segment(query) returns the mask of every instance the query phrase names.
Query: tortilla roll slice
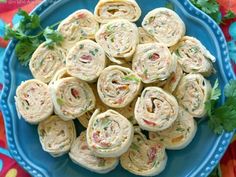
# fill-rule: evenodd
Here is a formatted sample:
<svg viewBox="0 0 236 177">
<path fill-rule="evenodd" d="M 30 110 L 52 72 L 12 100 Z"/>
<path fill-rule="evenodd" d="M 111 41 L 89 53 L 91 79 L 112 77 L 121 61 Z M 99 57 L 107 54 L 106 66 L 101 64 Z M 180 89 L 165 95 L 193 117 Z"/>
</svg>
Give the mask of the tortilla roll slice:
<svg viewBox="0 0 236 177">
<path fill-rule="evenodd" d="M 135 118 L 141 128 L 145 130 L 152 131 L 160 131 L 166 129 L 172 125 L 176 119 L 178 114 L 179 107 L 175 97 L 170 94 L 162 89 L 158 87 L 146 87 L 143 91 L 141 95 L 136 102 L 134 114 L 135 114 Z"/>
<path fill-rule="evenodd" d="M 141 77 L 142 81 L 147 84 L 156 82 L 160 82 L 166 80 L 174 71 L 175 73 L 177 61 L 172 57 L 170 52 L 168 48 L 163 44 L 157 43 L 149 43 L 147 44 L 139 44 L 135 53 L 133 57 L 132 65 L 132 69 L 137 75 Z"/>
<path fill-rule="evenodd" d="M 80 136 L 74 141 L 70 150 L 69 156 L 74 163 L 91 171 L 94 172 L 98 173 L 103 174 L 107 173 L 115 169 L 119 162 L 118 158 L 108 158 L 96 157 L 93 153 L 89 148 L 86 139 L 86 132 L 84 131 L 85 132 L 81 132 Z"/>
<path fill-rule="evenodd" d="M 141 80 L 133 71 L 127 68 L 116 65 L 114 65 L 108 67 L 104 69 L 99 78 L 97 84 L 97 88 L 99 96 L 103 103 L 110 107 L 115 108 L 121 108 L 127 106 L 128 104 L 132 102 L 139 93 L 142 87 Z"/>
<path fill-rule="evenodd" d="M 142 23 L 142 27 L 158 41 L 158 42 L 163 43 L 169 47 L 175 45 L 184 35 L 186 30 L 184 22 L 181 19 L 174 11 L 167 8 L 157 8 L 149 12 L 144 18 Z"/>
<path fill-rule="evenodd" d="M 21 83 L 21 85 L 17 87 L 15 99 L 16 104 L 16 108 L 19 114 L 23 117 L 25 121 L 32 124 L 36 124 L 50 116 L 53 112 L 53 103 L 51 99 L 48 86 L 44 83 L 38 80 L 34 79 L 30 80 L 28 80 Z"/>
<path fill-rule="evenodd" d="M 131 103 L 126 106 L 122 108 L 119 108 L 113 109 L 128 119 L 133 125 L 137 124 L 137 122 L 134 117 L 134 110 L 137 99 L 136 97 Z"/>
<path fill-rule="evenodd" d="M 95 33 L 97 32 L 99 28 L 99 24 L 96 20 L 93 14 L 89 11 L 85 9 L 81 9 L 73 13 L 66 18 L 60 23 L 58 27 L 58 31 L 61 33 L 64 38 L 63 42 L 61 43 L 64 48 L 69 50 L 71 48 L 79 41 L 85 39 L 94 39 Z"/>
<path fill-rule="evenodd" d="M 175 94 L 179 104 L 185 109 L 192 115 L 195 117 L 200 118 L 206 115 L 206 108 L 205 104 L 208 99 L 209 99 L 211 92 L 211 85 L 209 81 L 204 78 L 201 74 L 188 74 L 182 78 L 174 94 Z"/>
<path fill-rule="evenodd" d="M 145 176 L 155 176 L 161 173 L 165 168 L 167 161 L 167 156 L 165 151 L 165 147 L 160 142 L 156 141 L 147 140 L 145 136 L 140 132 L 142 131 L 135 131 L 133 140 L 131 145 L 128 151 L 121 156 L 120 159 L 121 166 L 128 171 L 136 175 Z"/>
<path fill-rule="evenodd" d="M 134 22 L 138 20 L 141 15 L 141 10 L 139 6 L 136 2 L 135 0 L 100 0 L 96 6 L 94 11 L 95 17 L 99 23 L 107 23 L 112 20 L 119 19 L 125 19 L 131 21 L 129 22 Z"/>
<path fill-rule="evenodd" d="M 178 85 L 178 84 L 183 76 L 184 74 L 181 66 L 179 66 L 181 65 L 177 63 L 176 71 L 173 73 L 171 75 L 166 81 L 166 82 L 163 87 L 164 89 L 165 90 L 169 92 L 169 93 L 173 93 Z"/>
<path fill-rule="evenodd" d="M 110 108 L 101 101 L 97 92 L 97 84 L 92 84 L 90 85 L 92 89 L 95 96 L 96 102 L 95 108 L 91 110 L 86 112 L 86 113 L 79 117 L 78 118 L 79 121 L 86 129 L 88 126 L 89 121 L 96 109 L 99 109 L 100 112 L 104 112 Z"/>
<path fill-rule="evenodd" d="M 123 116 L 117 112 L 113 110 L 107 110 L 106 112 L 100 113 L 99 114 L 99 110 L 96 110 L 93 115 L 89 121 L 89 124 L 87 130 L 87 142 L 89 147 L 93 152 L 96 156 L 103 157 L 118 157 L 122 154 L 127 151 L 132 142 L 133 136 L 133 128 L 132 124 L 128 121 L 126 117 Z"/>
<path fill-rule="evenodd" d="M 62 155 L 66 153 L 70 150 L 72 144 L 76 137 L 76 133 L 75 126 L 72 120 L 68 121 L 63 120 L 59 117 L 55 115 L 49 117 L 45 120 L 39 123 L 38 127 L 38 131 L 40 142 L 42 146 L 43 150 L 47 152 L 54 157 L 57 157 Z"/>
<path fill-rule="evenodd" d="M 61 69 L 56 72 L 54 76 L 53 76 L 51 81 L 50 81 L 48 85 L 51 86 L 49 85 L 55 84 L 53 83 L 60 79 L 68 77 L 72 77 L 67 71 L 66 67 L 65 67 Z"/>
<path fill-rule="evenodd" d="M 96 34 L 95 37 L 96 40 L 99 45 L 102 46 L 110 60 L 115 63 L 120 64 L 124 63 L 125 61 L 129 61 L 134 53 L 139 39 L 137 26 L 133 23 L 129 22 L 128 20 L 122 19 L 120 20 L 114 20 L 108 23 L 103 25 Z"/>
<path fill-rule="evenodd" d="M 200 41 L 195 38 L 187 36 L 184 36 L 173 48 L 173 55 L 178 61 L 181 65 L 184 72 L 189 73 L 199 73 L 205 76 L 208 76 L 215 72 L 214 71 L 214 70 L 212 62 L 215 62 L 215 57 L 204 47 Z"/>
<path fill-rule="evenodd" d="M 89 85 L 85 82 L 76 78 L 72 77 L 68 77 L 66 78 L 62 78 L 57 81 L 52 85 L 50 85 L 50 89 L 52 100 L 53 100 L 54 108 L 55 113 L 59 116 L 64 120 L 69 120 L 74 119 L 82 115 L 88 111 L 93 109 L 95 106 L 95 97 L 93 92 Z"/>
<path fill-rule="evenodd" d="M 65 67 L 65 62 L 67 53 L 66 50 L 59 46 L 54 45 L 54 47 L 52 48 L 47 47 L 45 42 L 38 46 L 38 47 L 33 54 L 30 60 L 29 65 L 30 70 L 34 78 L 40 80 L 45 83 L 49 83 L 57 71 L 62 68 Z"/>
<path fill-rule="evenodd" d="M 180 107 L 178 116 L 176 120 L 171 127 L 162 131 L 154 132 L 149 132 L 149 139 L 163 143 L 166 149 L 177 150 L 182 149 L 189 145 L 190 143 L 193 139 L 196 133 L 197 129 L 197 124 L 192 115 L 187 112 L 187 111 Z"/>
<path fill-rule="evenodd" d="M 69 74 L 80 79 L 88 82 L 92 82 L 96 81 L 98 77 L 106 65 L 106 58 L 105 53 L 102 47 L 98 44 L 91 40 L 83 40 L 79 42 L 75 44 L 75 45 L 69 52 L 66 59 L 66 67 Z"/>
<path fill-rule="evenodd" d="M 145 31 L 142 27 L 138 27 L 139 35 L 139 44 L 143 44 L 156 42 L 156 39 L 151 35 Z"/>
</svg>

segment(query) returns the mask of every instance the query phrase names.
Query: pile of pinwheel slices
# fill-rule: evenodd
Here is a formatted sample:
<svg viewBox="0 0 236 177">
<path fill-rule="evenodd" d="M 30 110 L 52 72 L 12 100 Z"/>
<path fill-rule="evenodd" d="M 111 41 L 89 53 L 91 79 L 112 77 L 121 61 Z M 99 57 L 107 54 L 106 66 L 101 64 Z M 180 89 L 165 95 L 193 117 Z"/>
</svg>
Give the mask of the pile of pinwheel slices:
<svg viewBox="0 0 236 177">
<path fill-rule="evenodd" d="M 85 9 L 78 10 L 63 20 L 59 25 L 57 30 L 62 34 L 64 39 L 61 44 L 48 48 L 43 42 L 34 52 L 30 61 L 29 66 L 34 79 L 24 81 L 17 89 L 15 98 L 17 110 L 24 120 L 32 124 L 38 124 L 38 134 L 43 150 L 55 157 L 68 153 L 73 162 L 89 170 L 99 173 L 107 173 L 114 169 L 120 163 L 123 168 L 136 175 L 153 176 L 163 171 L 166 165 L 167 157 L 165 149 L 175 150 L 185 148 L 192 140 L 197 130 L 195 118 L 201 118 L 206 114 L 205 103 L 208 99 L 211 91 L 211 84 L 204 78 L 214 73 L 213 63 L 215 59 L 198 39 L 185 35 L 185 24 L 174 11 L 166 8 L 155 8 L 146 15 L 142 22 L 142 27 L 138 27 L 134 22 L 138 20 L 141 14 L 141 10 L 138 4 L 133 0 L 100 0 L 96 6 L 94 14 Z M 78 120 L 87 129 L 77 136 L 74 120 Z M 143 130 L 148 131 L 148 136 L 143 134 Z"/>
</svg>

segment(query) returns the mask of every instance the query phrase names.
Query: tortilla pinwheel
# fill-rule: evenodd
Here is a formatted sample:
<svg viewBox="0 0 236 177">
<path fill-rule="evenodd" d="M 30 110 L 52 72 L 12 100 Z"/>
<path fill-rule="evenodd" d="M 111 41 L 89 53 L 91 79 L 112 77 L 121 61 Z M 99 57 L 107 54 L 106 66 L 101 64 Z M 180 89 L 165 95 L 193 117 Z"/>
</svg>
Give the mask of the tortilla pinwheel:
<svg viewBox="0 0 236 177">
<path fill-rule="evenodd" d="M 66 18 L 59 24 L 58 29 L 58 30 L 62 35 L 64 39 L 62 43 L 61 44 L 64 48 L 69 50 L 71 48 L 79 41 L 85 39 L 94 39 L 95 34 L 98 30 L 99 29 L 99 25 L 94 16 L 91 12 L 85 9 L 81 9 L 73 13 Z"/>
<path fill-rule="evenodd" d="M 69 74 L 80 79 L 88 82 L 92 82 L 96 81 L 96 80 L 106 65 L 106 58 L 105 53 L 102 47 L 98 44 L 91 40 L 83 40 L 79 42 L 75 44 L 75 45 L 69 52 L 66 59 L 66 67 Z"/>
<path fill-rule="evenodd" d="M 132 124 L 128 121 L 128 119 L 117 112 L 113 110 L 107 110 L 106 112 L 100 113 L 97 109 L 92 116 L 89 121 L 89 124 L 87 130 L 87 142 L 89 147 L 93 152 L 96 156 L 103 157 L 118 157 L 122 154 L 127 151 L 132 142 L 133 136 L 133 128 Z"/>
<path fill-rule="evenodd" d="M 72 120 L 68 121 L 63 120 L 59 117 L 55 115 L 51 116 L 45 120 L 39 123 L 38 127 L 38 131 L 40 142 L 42 146 L 43 150 L 49 153 L 54 157 L 57 157 L 62 155 L 66 153 L 70 150 L 72 144 L 76 137 L 76 133 L 75 126 Z"/>
<path fill-rule="evenodd" d="M 175 73 L 177 61 L 172 57 L 170 52 L 168 48 L 164 45 L 159 43 L 148 43 L 146 44 L 139 44 L 135 53 L 133 57 L 132 66 L 132 70 L 140 76 L 143 82 L 147 84 L 149 83 L 160 82 L 166 80 L 174 71 Z"/>
<path fill-rule="evenodd" d="M 94 11 L 95 17 L 100 23 L 106 23 L 112 20 L 119 19 L 126 19 L 130 21 L 130 22 L 134 22 L 138 20 L 141 15 L 141 10 L 139 6 L 136 2 L 135 0 L 100 0 L 96 6 Z"/>
<path fill-rule="evenodd" d="M 188 74 L 182 78 L 174 94 L 175 94 L 179 104 L 191 114 L 195 117 L 199 118 L 205 116 L 206 112 L 206 108 L 205 104 L 207 100 L 208 100 L 211 93 L 211 85 L 209 81 L 204 78 L 201 74 Z"/>
<path fill-rule="evenodd" d="M 144 18 L 142 23 L 142 27 L 157 40 L 157 41 L 166 45 L 169 47 L 174 45 L 184 36 L 186 29 L 185 30 L 185 25 L 179 16 L 174 11 L 167 8 L 157 8 L 149 12 Z"/>
<path fill-rule="evenodd" d="M 70 150 L 69 156 L 72 160 L 72 161 L 80 166 L 85 168 L 93 172 L 94 172 L 102 174 L 107 173 L 113 170 L 117 166 L 119 162 L 118 158 L 108 158 L 96 157 L 93 153 L 89 148 L 86 139 L 86 132 L 81 132 L 80 136 L 74 141 Z"/>
<path fill-rule="evenodd" d="M 149 138 L 152 140 L 162 142 L 166 148 L 167 149 L 177 150 L 185 148 L 193 139 L 196 133 L 197 129 L 197 124 L 192 115 L 187 112 L 187 111 L 180 107 L 177 119 L 176 120 L 171 127 L 162 131 L 154 132 L 149 132 Z"/>
<path fill-rule="evenodd" d="M 128 151 L 121 156 L 120 158 L 121 166 L 128 171 L 136 175 L 145 176 L 155 176 L 161 173 L 164 169 L 166 165 L 167 160 L 167 156 L 165 151 L 165 147 L 160 142 L 156 141 L 147 140 L 145 136 L 139 131 L 135 131 L 133 141 Z"/>
<path fill-rule="evenodd" d="M 50 89 L 52 100 L 53 100 L 54 108 L 55 113 L 59 116 L 64 120 L 67 120 L 74 119 L 82 115 L 88 111 L 93 109 L 95 106 L 95 97 L 93 92 L 89 85 L 85 82 L 76 78 L 72 77 L 66 77 L 68 78 L 63 78 L 58 80 L 51 85 L 50 84 Z"/>
<path fill-rule="evenodd" d="M 120 64 L 124 63 L 125 61 L 129 61 L 134 53 L 139 40 L 138 31 L 138 29 L 136 25 L 124 19 L 120 19 L 122 20 L 114 20 L 108 23 L 103 25 L 96 34 L 95 37 L 96 40 L 99 45 L 102 46 L 110 60 L 115 63 Z"/>
<path fill-rule="evenodd" d="M 184 36 L 178 43 L 178 44 L 173 47 L 173 56 L 177 59 L 185 73 L 199 73 L 205 76 L 207 76 L 211 75 L 214 71 L 213 64 L 211 63 L 216 61 L 215 57 L 211 55 L 209 51 L 204 47 L 200 41 L 195 38 L 187 36 Z"/>
<path fill-rule="evenodd" d="M 33 54 L 31 58 L 29 63 L 29 67 L 33 76 L 37 79 L 40 80 L 45 83 L 49 83 L 57 71 L 62 68 L 65 67 L 66 54 L 67 54 L 66 50 L 59 46 L 56 46 L 56 45 L 52 48 L 47 47 L 45 43 L 45 42 L 38 46 L 38 47 Z"/>
<path fill-rule="evenodd" d="M 97 88 L 99 96 L 103 103 L 110 107 L 117 108 L 121 108 L 126 106 L 133 101 L 135 97 L 139 94 L 141 87 L 142 87 L 141 80 L 133 71 L 127 68 L 115 65 L 108 67 L 104 69 L 99 78 L 97 84 Z"/>
<path fill-rule="evenodd" d="M 15 97 L 16 107 L 18 112 L 25 120 L 26 121 L 32 124 L 36 124 L 50 116 L 53 112 L 53 103 L 51 99 L 48 86 L 44 83 L 38 80 L 34 79 L 20 83 L 22 84 L 17 88 Z"/>
<path fill-rule="evenodd" d="M 141 95 L 136 102 L 134 114 L 135 114 L 135 118 L 141 128 L 145 130 L 152 131 L 160 131 L 166 129 L 171 126 L 176 119 L 177 118 L 179 106 L 174 96 L 170 95 L 169 93 L 158 87 L 146 87 L 143 91 Z"/>
</svg>

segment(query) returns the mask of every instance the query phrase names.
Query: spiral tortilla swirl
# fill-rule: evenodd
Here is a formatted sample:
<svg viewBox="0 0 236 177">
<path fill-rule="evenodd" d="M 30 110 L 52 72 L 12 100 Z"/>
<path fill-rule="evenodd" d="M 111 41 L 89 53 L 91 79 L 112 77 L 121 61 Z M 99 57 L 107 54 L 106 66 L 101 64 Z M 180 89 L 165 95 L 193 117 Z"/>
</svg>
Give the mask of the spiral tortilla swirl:
<svg viewBox="0 0 236 177">
<path fill-rule="evenodd" d="M 179 16 L 173 11 L 169 9 L 165 8 L 156 8 L 148 13 L 144 18 L 142 23 L 142 27 L 150 34 L 159 42 L 163 43 L 169 47 L 175 45 L 180 39 L 180 38 L 184 36 L 186 29 L 185 30 L 185 25 Z"/>
<path fill-rule="evenodd" d="M 137 26 L 133 23 L 132 23 L 127 20 L 123 19 L 121 20 L 114 20 L 108 23 L 103 25 L 96 34 L 95 38 L 98 44 L 103 47 L 103 48 L 107 54 L 108 58 L 113 62 L 118 64 L 122 64 L 123 63 L 127 60 L 129 61 L 134 53 L 139 40 L 138 31 L 138 30 Z"/>
<path fill-rule="evenodd" d="M 93 109 L 95 106 L 95 97 L 92 90 L 89 85 L 85 82 L 76 78 L 72 77 L 66 77 L 68 78 L 64 78 L 60 79 L 50 86 L 50 90 L 52 99 L 53 100 L 54 108 L 55 113 L 59 116 L 64 120 L 67 120 L 74 119 L 82 115 L 88 111 Z"/>
<path fill-rule="evenodd" d="M 100 112 L 104 112 L 110 108 L 101 101 L 97 92 L 97 86 L 96 84 L 92 84 L 90 85 L 92 89 L 96 99 L 96 103 L 95 108 L 89 111 L 88 111 L 84 114 L 82 116 L 78 117 L 79 122 L 86 128 L 88 127 L 88 125 L 89 121 L 96 109 L 99 109 Z"/>
<path fill-rule="evenodd" d="M 133 57 L 132 66 L 132 70 L 140 76 L 143 82 L 147 84 L 150 83 L 159 82 L 167 79 L 176 69 L 176 65 L 177 61 L 171 57 L 171 54 L 169 50 L 165 45 L 158 43 L 150 43 L 146 44 L 139 44 L 135 53 Z"/>
<path fill-rule="evenodd" d="M 155 176 L 162 172 L 164 169 L 166 165 L 167 160 L 167 156 L 164 147 L 160 142 L 156 141 L 147 140 L 145 136 L 139 131 L 136 131 L 134 135 L 133 141 L 128 151 L 121 156 L 120 158 L 121 166 L 128 171 L 136 175 L 145 176 Z"/>
<path fill-rule="evenodd" d="M 192 115 L 190 114 L 182 108 L 180 107 L 178 116 L 176 120 L 171 127 L 162 131 L 154 132 L 149 132 L 149 138 L 152 140 L 162 142 L 166 148 L 167 149 L 177 150 L 185 148 L 193 139 L 196 133 L 197 129 L 197 124 Z"/>
<path fill-rule="evenodd" d="M 211 93 L 211 86 L 209 82 L 200 74 L 188 74 L 182 78 L 175 92 L 175 95 L 178 101 L 178 103 L 192 115 L 195 117 L 200 117 L 198 118 L 205 116 L 206 112 L 205 103 L 208 100 Z"/>
<path fill-rule="evenodd" d="M 102 47 L 93 41 L 91 40 L 83 40 L 79 42 L 75 44 L 75 45 L 69 52 L 66 59 L 66 67 L 69 74 L 80 79 L 88 82 L 92 82 L 96 81 L 96 80 L 106 65 L 106 58 L 105 53 Z"/>
<path fill-rule="evenodd" d="M 43 150 L 49 153 L 54 157 L 57 157 L 62 155 L 66 153 L 70 150 L 72 144 L 76 137 L 76 132 L 74 124 L 72 120 L 68 121 L 61 120 L 58 116 L 54 115 L 52 116 L 51 116 L 45 120 L 39 123 L 38 130 L 39 137 Z"/>
<path fill-rule="evenodd" d="M 86 141 L 86 132 L 84 131 L 85 132 L 81 132 L 80 136 L 73 142 L 69 155 L 69 156 L 73 162 L 91 171 L 102 174 L 107 173 L 113 170 L 117 166 L 119 162 L 118 158 L 106 158 L 96 157 L 93 153 L 88 147 L 88 145 Z"/>
<path fill-rule="evenodd" d="M 162 89 L 158 87 L 146 87 L 143 91 L 141 95 L 136 102 L 134 114 L 135 114 L 135 118 L 142 129 L 150 131 L 160 131 L 165 129 L 171 126 L 176 119 L 178 114 L 178 108 L 179 110 L 178 104 L 174 96 L 173 96 L 166 92 Z"/>
<path fill-rule="evenodd" d="M 173 47 L 173 57 L 175 57 L 181 65 L 184 72 L 189 73 L 199 73 L 205 76 L 207 76 L 211 75 L 214 71 L 213 64 L 211 63 L 215 61 L 215 57 L 211 55 L 209 51 L 204 47 L 200 41 L 195 38 L 187 36 L 184 36 L 178 43 L 178 44 Z"/>
<path fill-rule="evenodd" d="M 151 43 L 156 42 L 156 39 L 151 35 L 145 31 L 142 27 L 138 27 L 139 35 L 139 43 L 142 44 Z"/>
<path fill-rule="evenodd" d="M 61 33 L 64 38 L 63 42 L 61 43 L 62 45 L 65 49 L 69 49 L 75 45 L 78 41 L 85 39 L 94 39 L 95 34 L 98 30 L 99 29 L 99 25 L 94 16 L 91 12 L 85 9 L 81 9 L 73 13 L 66 18 L 60 23 L 58 27 L 58 31 Z"/>
<path fill-rule="evenodd" d="M 120 108 L 124 107 L 130 103 L 131 103 L 134 98 L 139 94 L 141 87 L 142 87 L 140 78 L 131 70 L 127 68 L 115 65 L 108 67 L 104 69 L 99 78 L 97 84 L 97 88 L 99 96 L 103 103 L 110 107 L 116 108 Z"/>
<path fill-rule="evenodd" d="M 180 65 L 180 64 L 177 63 L 176 71 L 173 73 L 171 75 L 166 81 L 164 84 L 164 90 L 168 91 L 169 93 L 173 93 L 178 85 L 178 83 L 179 83 L 181 79 L 184 74 L 182 69 Z"/>
<path fill-rule="evenodd" d="M 46 83 L 50 82 L 52 78 L 58 70 L 64 67 L 65 67 L 65 63 L 66 55 L 67 54 L 66 50 L 60 47 L 55 45 L 53 48 L 48 48 L 44 42 L 36 49 L 31 58 L 29 63 L 29 67 L 33 76 L 37 79 L 42 81 L 42 82 Z"/>
<path fill-rule="evenodd" d="M 132 141 L 133 135 L 133 127 L 132 125 L 127 119 L 117 112 L 113 110 L 108 110 L 105 112 L 98 114 L 100 113 L 97 109 L 89 121 L 89 124 L 87 130 L 87 142 L 89 147 L 93 152 L 96 156 L 103 157 L 117 157 L 127 151 Z"/>
<path fill-rule="evenodd" d="M 20 83 L 22 84 L 17 88 L 15 97 L 16 107 L 18 112 L 25 120 L 26 121 L 32 124 L 36 124 L 45 119 L 53 113 L 53 104 L 50 95 L 48 86 L 44 83 L 38 80 L 34 79 Z"/>
<path fill-rule="evenodd" d="M 138 20 L 141 15 L 141 10 L 139 6 L 136 2 L 135 0 L 100 0 L 96 6 L 94 11 L 95 17 L 100 23 L 106 23 L 112 20 L 119 19 L 126 19 L 130 21 L 130 22 L 134 22 Z"/>
</svg>

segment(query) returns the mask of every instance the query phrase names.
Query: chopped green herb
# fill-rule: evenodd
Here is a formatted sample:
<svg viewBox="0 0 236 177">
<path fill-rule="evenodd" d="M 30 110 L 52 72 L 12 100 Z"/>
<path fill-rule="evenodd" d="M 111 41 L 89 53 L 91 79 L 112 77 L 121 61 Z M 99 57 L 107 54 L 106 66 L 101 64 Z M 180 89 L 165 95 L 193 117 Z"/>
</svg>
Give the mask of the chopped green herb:
<svg viewBox="0 0 236 177">
<path fill-rule="evenodd" d="M 177 130 L 175 131 L 179 131 L 182 132 L 186 130 L 180 127 L 179 127 L 175 129 Z"/>
<path fill-rule="evenodd" d="M 9 24 L 5 26 L 4 40 L 16 39 L 19 41 L 16 45 L 16 55 L 21 64 L 26 65 L 27 65 L 33 53 L 42 42 L 46 40 L 46 44 L 48 47 L 52 47 L 55 43 L 56 44 L 60 43 L 63 39 L 61 35 L 58 31 L 53 30 L 52 28 L 56 26 L 59 23 L 56 23 L 45 29 L 42 28 L 40 24 L 40 17 L 36 14 L 32 14 L 30 15 L 26 12 L 20 9 L 19 10 L 17 14 L 22 17 L 19 23 L 12 27 Z M 36 34 L 34 35 L 29 35 L 29 31 L 40 31 Z"/>
<path fill-rule="evenodd" d="M 140 79 L 133 75 L 129 76 L 127 76 L 123 77 L 123 80 L 128 81 L 134 81 L 135 83 L 139 83 L 140 81 Z"/>
<path fill-rule="evenodd" d="M 143 73 L 145 75 L 147 75 L 148 70 L 146 68 Z"/>
<path fill-rule="evenodd" d="M 64 103 L 63 99 L 59 98 L 57 98 L 57 102 L 60 106 L 64 104 Z"/>
<path fill-rule="evenodd" d="M 94 51 L 90 50 L 89 49 L 89 53 L 93 55 L 94 57 L 96 55 Z"/>
<path fill-rule="evenodd" d="M 222 21 L 236 18 L 236 15 L 233 11 L 229 10 L 228 10 L 224 16 Z"/>
<path fill-rule="evenodd" d="M 83 43 L 82 45 L 81 43 L 79 46 L 79 49 L 83 49 L 84 47 Z"/>
<path fill-rule="evenodd" d="M 138 151 L 139 150 L 139 146 L 134 143 L 132 143 L 130 147 L 130 148 L 135 150 Z"/>
<path fill-rule="evenodd" d="M 175 52 L 176 55 L 181 58 L 181 56 L 179 52 L 179 49 L 176 49 Z"/>
</svg>

